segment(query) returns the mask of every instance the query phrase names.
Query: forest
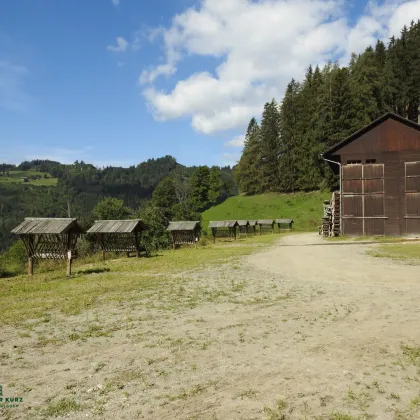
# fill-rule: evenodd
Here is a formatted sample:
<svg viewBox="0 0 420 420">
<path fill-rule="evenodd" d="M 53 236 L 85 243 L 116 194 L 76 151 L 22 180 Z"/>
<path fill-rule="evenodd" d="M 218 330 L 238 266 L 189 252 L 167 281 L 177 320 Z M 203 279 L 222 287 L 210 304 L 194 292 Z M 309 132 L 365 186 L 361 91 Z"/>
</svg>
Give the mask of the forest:
<svg viewBox="0 0 420 420">
<path fill-rule="evenodd" d="M 387 112 L 393 112 L 413 121 L 418 122 L 418 108 L 420 104 L 420 21 L 402 29 L 400 37 L 392 37 L 387 45 L 378 40 L 375 46 L 368 47 L 361 55 L 353 54 L 348 65 L 342 68 L 336 63 L 329 63 L 322 68 L 309 66 L 303 81 L 299 82 L 292 78 L 279 105 L 275 99 L 265 104 L 259 124 L 255 118 L 251 119 L 246 132 L 244 150 L 235 171 L 236 180 L 240 191 L 251 194 L 273 191 L 284 192 L 307 191 L 333 186 L 336 180 L 319 155 L 329 147 L 345 138 Z"/>
<path fill-rule="evenodd" d="M 37 160 L 22 163 L 16 167 L 3 164 L 0 176 L 0 252 L 6 250 L 16 239 L 9 232 L 27 216 L 38 217 L 77 217 L 82 226 L 89 227 L 95 218 L 95 207 L 106 198 L 105 203 L 124 208 L 124 215 L 128 217 L 145 216 L 150 219 L 159 219 L 161 224 L 165 225 L 169 219 L 178 218 L 190 219 L 199 217 L 200 213 L 213 205 L 221 202 L 229 196 L 237 193 L 231 167 L 187 167 L 179 164 L 171 155 L 156 159 L 152 159 L 129 168 L 115 167 L 97 168 L 93 165 L 77 161 L 73 164 L 66 165 L 51 161 Z M 4 183 L 14 171 L 21 173 L 42 173 L 58 179 L 56 186 L 42 186 L 31 183 Z"/>
</svg>

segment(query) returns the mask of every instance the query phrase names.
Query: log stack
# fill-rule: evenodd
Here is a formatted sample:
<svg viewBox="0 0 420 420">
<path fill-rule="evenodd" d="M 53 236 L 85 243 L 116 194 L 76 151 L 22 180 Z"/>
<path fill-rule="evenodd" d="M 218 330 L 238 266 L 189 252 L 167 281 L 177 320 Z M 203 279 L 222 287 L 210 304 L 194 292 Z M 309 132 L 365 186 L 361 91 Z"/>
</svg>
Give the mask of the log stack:
<svg viewBox="0 0 420 420">
<path fill-rule="evenodd" d="M 319 232 L 323 237 L 340 236 L 340 192 L 333 192 L 331 201 L 325 200 L 323 204 L 324 213 L 323 214 L 322 224 L 320 227 Z"/>
</svg>

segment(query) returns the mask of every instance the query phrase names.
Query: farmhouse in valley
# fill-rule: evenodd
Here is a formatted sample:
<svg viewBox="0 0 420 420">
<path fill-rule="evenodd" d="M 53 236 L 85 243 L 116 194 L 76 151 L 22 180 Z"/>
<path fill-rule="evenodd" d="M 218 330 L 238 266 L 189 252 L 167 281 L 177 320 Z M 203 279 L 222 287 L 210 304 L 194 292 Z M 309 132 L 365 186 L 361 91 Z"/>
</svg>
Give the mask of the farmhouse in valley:
<svg viewBox="0 0 420 420">
<path fill-rule="evenodd" d="M 342 235 L 420 235 L 420 125 L 416 123 L 392 113 L 387 113 L 347 138 L 330 148 L 322 155 L 335 173 L 340 175 L 340 222 Z"/>
</svg>

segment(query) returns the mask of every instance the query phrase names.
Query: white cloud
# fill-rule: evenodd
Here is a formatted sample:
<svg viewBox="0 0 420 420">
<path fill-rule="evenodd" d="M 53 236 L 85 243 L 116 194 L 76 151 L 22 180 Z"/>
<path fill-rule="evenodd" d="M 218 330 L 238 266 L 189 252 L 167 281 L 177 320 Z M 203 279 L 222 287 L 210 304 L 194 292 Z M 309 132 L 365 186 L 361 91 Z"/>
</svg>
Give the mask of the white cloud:
<svg viewBox="0 0 420 420">
<path fill-rule="evenodd" d="M 302 79 L 308 64 L 323 64 L 330 60 L 340 59 L 346 65 L 352 51 L 360 53 L 379 37 L 385 40 L 392 33 L 398 34 L 402 25 L 420 17 L 420 0 L 411 1 L 389 0 L 369 3 L 363 15 L 351 26 L 344 11 L 348 9 L 343 0 L 261 0 L 257 2 L 250 0 L 202 0 L 198 6 L 190 8 L 173 17 L 170 28 L 155 28 L 154 37 L 159 36 L 162 41 L 165 58 L 165 63 L 143 70 L 138 81 L 145 85 L 143 93 L 157 120 L 166 120 L 189 116 L 194 129 L 206 134 L 232 129 L 244 130 L 251 117 L 260 115 L 265 102 L 275 96 L 279 101 L 290 78 Z M 171 77 L 175 75 L 180 62 L 190 56 L 213 57 L 222 61 L 215 69 L 191 74 L 177 82 L 173 88 L 167 91 L 158 89 L 153 84 L 159 76 Z"/>
<path fill-rule="evenodd" d="M 14 111 L 23 111 L 28 105 L 31 100 L 30 95 L 26 93 L 24 86 L 24 79 L 30 74 L 26 67 L 9 62 L 11 61 L 0 60 L 0 107 L 6 109 Z"/>
<path fill-rule="evenodd" d="M 245 138 L 243 135 L 239 135 L 230 140 L 225 143 L 225 147 L 242 147 L 244 146 Z"/>
<path fill-rule="evenodd" d="M 115 52 L 123 52 L 127 50 L 129 46 L 129 43 L 125 38 L 121 37 L 117 37 L 116 40 L 116 44 L 114 45 L 109 45 L 107 46 L 107 50 Z"/>
<path fill-rule="evenodd" d="M 120 0 L 111 0 L 114 6 L 119 6 L 120 2 Z"/>
</svg>

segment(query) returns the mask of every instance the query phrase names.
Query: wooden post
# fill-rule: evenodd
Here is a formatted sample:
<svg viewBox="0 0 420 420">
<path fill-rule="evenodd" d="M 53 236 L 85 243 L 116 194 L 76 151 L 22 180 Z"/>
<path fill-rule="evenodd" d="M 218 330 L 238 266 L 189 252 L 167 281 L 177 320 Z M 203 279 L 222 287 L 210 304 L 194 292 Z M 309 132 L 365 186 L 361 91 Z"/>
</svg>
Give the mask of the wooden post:
<svg viewBox="0 0 420 420">
<path fill-rule="evenodd" d="M 105 250 L 102 250 L 102 257 L 104 263 L 105 261 Z"/>
<path fill-rule="evenodd" d="M 33 276 L 33 257 L 28 257 L 28 274 L 29 276 Z"/>
<path fill-rule="evenodd" d="M 136 230 L 134 233 L 135 246 L 136 252 L 136 258 L 139 258 L 140 256 L 139 245 L 140 247 L 138 239 L 138 233 Z"/>
<path fill-rule="evenodd" d="M 67 276 L 71 276 L 72 272 L 72 254 L 71 250 L 68 251 L 67 268 Z"/>
<path fill-rule="evenodd" d="M 176 247 L 175 242 L 175 232 L 173 231 L 171 232 L 172 236 L 173 249 L 174 251 Z"/>
</svg>

